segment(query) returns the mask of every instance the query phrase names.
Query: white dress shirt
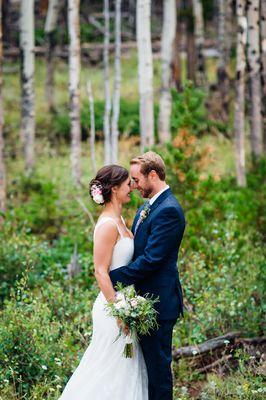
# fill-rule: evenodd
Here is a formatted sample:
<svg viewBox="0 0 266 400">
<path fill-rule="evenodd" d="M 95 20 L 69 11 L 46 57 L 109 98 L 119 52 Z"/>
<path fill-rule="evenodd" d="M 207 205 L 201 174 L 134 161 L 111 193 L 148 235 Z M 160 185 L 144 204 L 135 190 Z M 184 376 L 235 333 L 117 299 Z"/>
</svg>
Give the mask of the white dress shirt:
<svg viewBox="0 0 266 400">
<path fill-rule="evenodd" d="M 149 200 L 149 204 L 152 205 L 155 201 L 162 193 L 168 189 L 169 189 L 169 188 L 168 184 L 167 186 L 157 193 Z"/>
</svg>

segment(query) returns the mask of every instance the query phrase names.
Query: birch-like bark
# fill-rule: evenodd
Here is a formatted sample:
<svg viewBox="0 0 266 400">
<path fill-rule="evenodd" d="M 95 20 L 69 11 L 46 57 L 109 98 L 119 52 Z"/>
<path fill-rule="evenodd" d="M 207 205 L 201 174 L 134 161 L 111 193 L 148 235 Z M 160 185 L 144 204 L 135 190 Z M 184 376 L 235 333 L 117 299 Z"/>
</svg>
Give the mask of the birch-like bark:
<svg viewBox="0 0 266 400">
<path fill-rule="evenodd" d="M 5 172 L 4 151 L 4 143 L 3 128 L 4 124 L 3 109 L 3 98 L 2 94 L 3 80 L 2 72 L 3 60 L 3 46 L 2 23 L 2 0 L 0 0 L 0 210 L 3 214 L 6 210 L 6 176 Z M 0 214 L 0 225 L 1 227 L 2 218 Z"/>
<path fill-rule="evenodd" d="M 176 11 L 177 15 L 176 30 L 175 36 L 174 51 L 172 68 L 172 72 L 173 80 L 178 91 L 181 89 L 181 55 L 180 57 L 181 51 L 181 37 L 182 33 L 181 32 L 179 20 L 180 6 L 180 0 L 176 0 Z"/>
<path fill-rule="evenodd" d="M 266 152 L 266 1 L 261 1 L 261 7 L 260 24 L 261 46 L 261 72 L 262 92 L 262 96 L 263 102 L 262 100 L 263 110 L 263 138 L 264 152 Z"/>
<path fill-rule="evenodd" d="M 234 31 L 234 20 L 235 22 L 234 15 L 234 0 L 224 0 L 225 4 L 225 62 L 227 66 L 230 63 L 231 51 L 235 29 Z"/>
<path fill-rule="evenodd" d="M 104 68 L 104 77 L 105 99 L 104 126 L 104 161 L 105 165 L 110 164 L 111 160 L 111 142 L 110 125 L 111 103 L 110 81 L 109 72 L 109 56 L 110 34 L 110 17 L 109 4 L 109 0 L 104 0 L 104 22 L 105 20 L 104 29 L 104 50 L 103 54 Z"/>
<path fill-rule="evenodd" d="M 250 82 L 251 101 L 250 102 L 251 116 L 250 114 L 251 120 L 250 134 L 252 154 L 255 161 L 256 161 L 261 157 L 263 148 L 262 143 L 262 121 L 261 98 L 260 61 L 260 44 L 259 25 L 260 27 L 259 14 L 260 7 L 259 4 L 259 0 L 253 0 L 252 2 L 247 0 L 248 35 L 248 47 L 247 45 L 248 53 L 248 66 Z"/>
<path fill-rule="evenodd" d="M 218 0 L 218 46 L 219 50 L 218 69 L 218 81 L 219 79 L 219 82 L 223 75 L 226 75 L 226 39 L 225 41 L 226 35 L 226 0 Z"/>
<path fill-rule="evenodd" d="M 193 5 L 192 0 L 187 0 L 186 5 L 186 18 L 185 20 L 187 37 L 186 35 L 187 44 L 186 42 L 187 52 L 187 79 L 191 80 L 195 83 L 196 77 L 196 58 L 195 43 L 195 39 L 193 29 L 194 31 L 193 16 Z"/>
<path fill-rule="evenodd" d="M 202 86 L 206 83 L 205 74 L 205 60 L 203 51 L 204 49 L 204 28 L 203 9 L 201 0 L 193 0 L 193 4 L 194 26 L 195 43 L 196 53 L 196 83 Z"/>
<path fill-rule="evenodd" d="M 112 114 L 112 130 L 111 143 L 112 159 L 112 163 L 116 163 L 118 159 L 118 140 L 119 136 L 118 125 L 120 109 L 120 97 L 121 75 L 121 15 L 121 0 L 116 0 L 115 5 L 115 53 L 114 76 L 113 103 Z"/>
<path fill-rule="evenodd" d="M 71 156 L 72 176 L 75 184 L 79 186 L 81 177 L 81 135 L 80 112 L 80 22 L 79 20 L 80 0 L 68 0 L 68 26 L 70 43 L 69 44 L 69 84 L 70 106 L 71 134 Z"/>
<path fill-rule="evenodd" d="M 228 39 L 228 35 L 226 31 L 228 27 L 227 20 L 226 18 L 229 17 L 228 12 L 228 6 L 229 0 L 218 0 L 218 41 L 219 55 L 217 73 L 219 87 L 219 91 L 221 96 L 224 120 L 228 120 L 229 108 L 229 81 L 227 71 L 227 65 L 229 61 Z"/>
<path fill-rule="evenodd" d="M 247 39 L 247 20 L 245 16 L 245 12 L 246 0 L 237 0 L 236 9 L 238 29 L 237 34 L 237 44 L 236 67 L 236 89 L 235 112 L 234 118 L 235 140 L 236 171 L 237 177 L 237 182 L 239 186 L 244 187 L 246 186 L 245 159 L 245 146 L 244 148 L 245 140 L 245 77 L 246 59 L 245 54 Z"/>
<path fill-rule="evenodd" d="M 151 34 L 150 18 L 151 18 L 151 0 L 137 0 L 137 35 L 138 57 L 138 80 L 140 99 L 140 119 L 141 141 L 141 149 L 143 152 L 145 147 L 151 147 L 154 143 L 154 120 L 153 97 L 153 61 L 152 57 Z"/>
<path fill-rule="evenodd" d="M 53 96 L 54 88 L 54 52 L 56 44 L 56 32 L 58 17 L 60 11 L 63 5 L 63 0 L 49 0 L 48 8 L 44 30 L 47 38 L 46 65 L 46 96 L 48 108 L 49 112 L 54 110 L 54 94 Z"/>
<path fill-rule="evenodd" d="M 21 64 L 21 87 L 22 93 L 21 100 L 22 104 L 21 105 L 22 112 L 21 113 L 21 135 L 24 151 L 26 175 L 32 172 L 34 164 L 35 119 L 35 107 L 34 84 L 34 0 L 21 0 L 20 17 L 20 42 Z"/>
<path fill-rule="evenodd" d="M 176 20 L 177 16 L 176 9 L 176 0 L 164 0 L 163 23 L 162 39 L 161 52 L 162 72 L 161 79 L 161 91 L 159 109 L 159 121 L 158 119 L 159 137 L 160 143 L 168 142 L 171 138 L 170 127 L 170 121 L 172 106 L 172 99 L 170 91 L 171 83 L 171 67 L 173 59 L 176 28 Z"/>
<path fill-rule="evenodd" d="M 94 106 L 94 102 L 91 84 L 90 80 L 87 84 L 87 91 L 89 103 L 90 113 L 90 136 L 89 140 L 90 148 L 91 161 L 92 165 L 92 169 L 94 173 L 96 172 L 96 168 L 95 149 L 95 121 Z"/>
<path fill-rule="evenodd" d="M 128 18 L 129 26 L 131 27 L 133 35 L 135 35 L 136 31 L 136 1 L 134 0 L 129 0 L 129 7 L 128 5 L 129 11 L 129 20 Z"/>
</svg>

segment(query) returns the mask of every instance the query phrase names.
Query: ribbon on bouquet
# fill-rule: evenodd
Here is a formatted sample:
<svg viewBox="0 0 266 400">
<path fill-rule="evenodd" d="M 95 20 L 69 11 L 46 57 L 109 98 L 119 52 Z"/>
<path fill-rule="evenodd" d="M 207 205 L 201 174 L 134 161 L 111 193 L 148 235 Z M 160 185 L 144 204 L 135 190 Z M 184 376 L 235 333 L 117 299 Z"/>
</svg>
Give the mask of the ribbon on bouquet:
<svg viewBox="0 0 266 400">
<path fill-rule="evenodd" d="M 124 352 L 123 353 L 126 358 L 132 358 L 133 356 L 133 340 L 130 333 L 125 337 L 125 343 L 126 343 L 124 348 Z"/>
</svg>

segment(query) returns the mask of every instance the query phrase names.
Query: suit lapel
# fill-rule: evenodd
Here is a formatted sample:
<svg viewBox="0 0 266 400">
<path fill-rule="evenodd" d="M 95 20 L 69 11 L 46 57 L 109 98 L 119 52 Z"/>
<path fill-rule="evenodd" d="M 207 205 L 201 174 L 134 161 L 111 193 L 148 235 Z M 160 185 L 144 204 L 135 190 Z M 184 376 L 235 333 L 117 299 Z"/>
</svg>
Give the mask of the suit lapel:
<svg viewBox="0 0 266 400">
<path fill-rule="evenodd" d="M 151 205 L 149 214 L 140 224 L 135 234 L 135 238 L 143 225 L 149 218 L 152 213 L 168 196 L 172 194 L 170 187 L 169 189 L 165 190 L 155 201 L 152 205 Z M 132 232 L 134 233 L 135 227 L 141 211 L 143 209 L 144 205 L 140 208 L 140 209 L 135 218 L 134 221 L 132 228 Z"/>
<path fill-rule="evenodd" d="M 141 212 L 143 208 L 145 203 L 139 208 L 139 209 L 135 216 L 131 229 L 132 233 L 134 234 L 136 224 L 139 218 L 140 214 L 140 212 Z"/>
</svg>

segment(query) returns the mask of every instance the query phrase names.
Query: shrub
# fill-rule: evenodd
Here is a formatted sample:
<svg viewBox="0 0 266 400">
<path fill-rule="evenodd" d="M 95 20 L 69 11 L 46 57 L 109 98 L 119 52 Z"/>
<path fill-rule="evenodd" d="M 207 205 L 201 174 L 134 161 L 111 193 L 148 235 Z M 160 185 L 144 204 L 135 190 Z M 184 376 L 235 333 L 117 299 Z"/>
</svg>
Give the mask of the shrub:
<svg viewBox="0 0 266 400">
<path fill-rule="evenodd" d="M 174 133 L 181 129 L 189 130 L 194 135 L 198 136 L 211 131 L 212 126 L 220 130 L 224 131 L 224 126 L 218 121 L 211 120 L 208 115 L 208 111 L 205 104 L 206 94 L 202 89 L 196 88 L 192 82 L 189 81 L 185 84 L 183 92 L 179 92 L 175 90 L 172 90 L 172 104 L 171 125 L 171 129 Z"/>
<path fill-rule="evenodd" d="M 96 292 L 92 290 L 79 290 L 78 286 L 69 287 L 68 290 L 63 290 L 56 282 L 44 285 L 37 291 L 32 291 L 27 288 L 27 279 L 24 275 L 13 292 L 10 300 L 6 301 L 4 310 L 0 312 L 0 356 L 1 360 L 0 373 L 0 387 L 2 393 L 12 392 L 16 397 L 23 398 L 57 398 L 52 396 L 58 394 L 62 389 L 88 344 L 91 337 L 91 306 Z"/>
</svg>

